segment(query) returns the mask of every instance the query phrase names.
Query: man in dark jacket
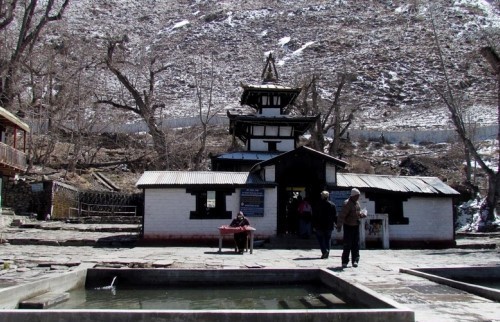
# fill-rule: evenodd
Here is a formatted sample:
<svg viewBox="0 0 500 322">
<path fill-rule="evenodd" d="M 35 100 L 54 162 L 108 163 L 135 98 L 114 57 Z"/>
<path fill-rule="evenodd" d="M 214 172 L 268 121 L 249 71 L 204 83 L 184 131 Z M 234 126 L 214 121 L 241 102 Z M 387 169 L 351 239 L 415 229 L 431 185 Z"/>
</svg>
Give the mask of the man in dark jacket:
<svg viewBox="0 0 500 322">
<path fill-rule="evenodd" d="M 315 231 L 319 244 L 322 254 L 321 259 L 326 259 L 329 257 L 329 253 L 331 244 L 331 238 L 335 223 L 337 219 L 336 207 L 333 203 L 329 201 L 329 192 L 324 190 L 321 194 L 321 199 L 319 203 L 313 213 L 313 227 Z"/>
<path fill-rule="evenodd" d="M 245 247 L 245 246 L 247 239 L 247 231 L 243 231 L 234 234 L 234 238 L 236 245 L 238 254 L 243 254 Z M 249 226 L 250 224 L 248 220 L 244 215 L 242 211 L 240 211 L 237 215 L 232 221 L 230 225 L 230 227 L 240 227 Z"/>
</svg>

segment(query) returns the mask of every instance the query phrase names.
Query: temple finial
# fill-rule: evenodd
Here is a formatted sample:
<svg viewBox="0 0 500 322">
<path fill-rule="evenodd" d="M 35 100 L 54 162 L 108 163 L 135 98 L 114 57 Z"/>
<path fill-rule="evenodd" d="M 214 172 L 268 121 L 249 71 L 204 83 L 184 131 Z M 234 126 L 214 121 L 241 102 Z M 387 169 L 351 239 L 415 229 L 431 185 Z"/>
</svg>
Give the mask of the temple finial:
<svg viewBox="0 0 500 322">
<path fill-rule="evenodd" d="M 266 64 L 262 73 L 263 84 L 264 83 L 277 82 L 279 77 L 275 66 L 275 59 L 272 54 L 271 52 L 266 60 Z"/>
</svg>

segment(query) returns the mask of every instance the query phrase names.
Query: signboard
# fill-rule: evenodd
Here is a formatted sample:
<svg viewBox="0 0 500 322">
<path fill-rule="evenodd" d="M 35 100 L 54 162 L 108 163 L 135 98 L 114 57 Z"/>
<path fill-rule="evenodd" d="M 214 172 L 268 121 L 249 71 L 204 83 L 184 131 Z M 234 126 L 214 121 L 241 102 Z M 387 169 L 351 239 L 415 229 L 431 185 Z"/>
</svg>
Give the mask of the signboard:
<svg viewBox="0 0 500 322">
<path fill-rule="evenodd" d="M 245 216 L 252 217 L 264 216 L 264 189 L 258 189 L 247 188 L 241 189 L 240 196 L 240 209 L 244 214 Z"/>
<path fill-rule="evenodd" d="M 350 194 L 350 190 L 342 190 L 338 191 L 330 191 L 329 200 L 335 204 L 337 210 L 337 214 L 339 214 L 344 204 L 344 201 L 349 198 Z"/>
<path fill-rule="evenodd" d="M 31 188 L 32 192 L 42 192 L 43 190 L 43 183 L 33 183 L 35 184 L 31 184 Z"/>
</svg>

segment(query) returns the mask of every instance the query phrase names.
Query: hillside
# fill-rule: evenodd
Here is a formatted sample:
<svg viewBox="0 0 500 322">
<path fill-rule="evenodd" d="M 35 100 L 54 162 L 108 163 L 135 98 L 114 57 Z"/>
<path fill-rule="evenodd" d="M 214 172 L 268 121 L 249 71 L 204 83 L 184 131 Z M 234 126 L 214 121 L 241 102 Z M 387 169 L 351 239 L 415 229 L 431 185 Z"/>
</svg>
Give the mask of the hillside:
<svg viewBox="0 0 500 322">
<path fill-rule="evenodd" d="M 217 75 L 215 102 L 226 109 L 239 107 L 240 83 L 258 83 L 265 55 L 272 51 L 277 59 L 280 79 L 287 84 L 300 84 L 304 77 L 316 73 L 321 75 L 320 88 L 322 99 L 331 100 L 335 89 L 338 73 L 352 72 L 357 78 L 344 92 L 343 101 L 345 105 L 359 107 L 353 127 L 398 129 L 449 127 L 448 112 L 430 86 L 443 87 L 443 74 L 438 70 L 439 66 L 432 23 L 433 20 L 443 51 L 449 79 L 464 99 L 472 120 L 484 124 L 497 124 L 495 80 L 478 49 L 487 45 L 499 46 L 500 5 L 498 1 L 475 0 L 359 1 L 291 1 L 287 0 L 271 1 L 134 1 L 112 0 L 101 1 L 81 0 L 72 3 L 63 22 L 64 30 L 50 36 L 53 42 L 64 34 L 77 35 L 105 54 L 105 38 L 126 36 L 128 58 L 138 61 L 146 56 L 158 55 L 170 66 L 160 82 L 165 100 L 165 117 L 179 117 L 196 114 L 192 74 L 194 64 L 202 57 L 214 56 Z"/>
<path fill-rule="evenodd" d="M 498 123 L 495 78 L 484 59 L 478 52 L 479 48 L 489 45 L 498 48 L 500 43 L 500 2 L 493 0 L 344 1 L 301 0 L 251 1 L 212 1 L 208 0 L 184 1 L 151 0 L 135 1 L 113 0 L 81 0 L 71 2 L 61 22 L 44 35 L 46 42 L 56 45 L 82 43 L 86 45 L 65 47 L 70 57 L 78 57 L 80 49 L 92 61 L 101 61 L 106 53 L 106 42 L 110 37 L 125 39 L 123 59 L 130 62 L 129 74 L 138 85 L 143 82 L 148 58 L 157 57 L 168 69 L 156 80 L 157 96 L 164 104 L 162 118 L 177 118 L 197 115 L 193 73 L 202 58 L 205 65 L 214 57 L 215 80 L 214 101 L 223 116 L 228 109 L 240 108 L 241 83 L 259 83 L 265 56 L 270 52 L 277 58 L 278 75 L 284 84 L 301 86 L 306 78 L 314 74 L 320 74 L 319 92 L 322 105 L 332 101 L 340 72 L 356 75 L 354 81 L 343 90 L 341 101 L 343 107 L 357 109 L 351 128 L 394 130 L 450 129 L 448 111 L 432 87 L 442 89 L 445 83 L 436 49 L 435 34 L 440 39 L 448 77 L 467 111 L 467 118 L 479 126 Z M 419 146 L 401 142 L 350 142 L 345 152 L 350 171 L 415 175 L 436 175 L 454 186 L 462 181 L 461 148 L 453 144 L 429 142 Z M 91 177 L 92 166 L 80 172 L 81 176 L 64 174 L 68 148 L 62 147 L 50 157 L 55 169 L 34 167 L 35 178 L 47 177 L 64 180 L 79 186 L 97 188 Z M 96 152 L 95 163 L 102 164 L 134 159 L 142 153 L 146 142 L 139 136 L 116 140 L 124 145 L 113 144 Z M 133 185 L 147 164 L 137 167 L 122 165 L 100 166 L 94 170 L 104 171 L 125 190 L 134 190 Z M 117 95 L 121 93 L 116 81 L 104 67 L 90 77 L 93 88 L 98 94 Z M 217 153 L 230 147 L 226 129 L 220 129 L 210 139 L 208 152 Z M 188 146 L 195 136 L 176 133 L 174 139 Z M 175 150 L 179 159 L 191 157 L 188 150 L 181 147 Z M 129 114 L 122 122 L 135 122 L 137 117 Z M 494 153 L 488 151 L 492 156 L 492 165 L 498 162 Z M 107 121 L 104 108 L 101 118 Z M 90 151 L 95 142 L 91 141 L 88 146 Z"/>
</svg>

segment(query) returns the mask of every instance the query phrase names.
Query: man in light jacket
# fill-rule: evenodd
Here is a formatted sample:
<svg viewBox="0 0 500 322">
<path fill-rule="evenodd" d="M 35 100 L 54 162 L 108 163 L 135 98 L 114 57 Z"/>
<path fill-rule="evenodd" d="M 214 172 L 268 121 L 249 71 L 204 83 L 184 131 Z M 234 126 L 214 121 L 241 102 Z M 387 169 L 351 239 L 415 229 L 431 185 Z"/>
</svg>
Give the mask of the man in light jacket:
<svg viewBox="0 0 500 322">
<path fill-rule="evenodd" d="M 349 262 L 349 257 L 351 254 L 352 264 L 353 267 L 358 267 L 360 255 L 359 254 L 360 241 L 359 230 L 360 219 L 362 215 L 360 205 L 358 201 L 360 196 L 360 190 L 353 188 L 348 199 L 344 201 L 344 206 L 343 206 L 340 214 L 337 219 L 337 231 L 340 232 L 344 227 L 342 260 L 342 267 L 346 269 Z"/>
</svg>

